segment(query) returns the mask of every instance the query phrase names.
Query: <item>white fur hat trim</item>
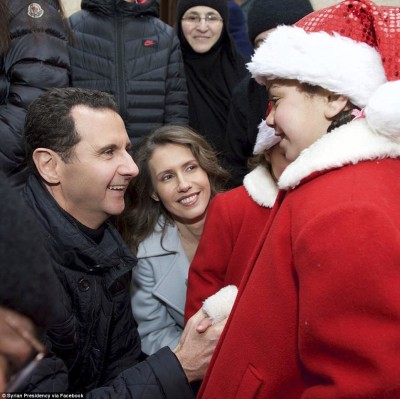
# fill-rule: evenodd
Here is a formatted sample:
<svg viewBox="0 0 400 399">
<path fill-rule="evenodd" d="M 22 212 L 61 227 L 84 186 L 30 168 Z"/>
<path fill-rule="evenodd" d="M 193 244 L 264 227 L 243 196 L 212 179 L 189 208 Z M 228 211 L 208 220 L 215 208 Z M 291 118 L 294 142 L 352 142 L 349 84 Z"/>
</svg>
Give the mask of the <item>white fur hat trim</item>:
<svg viewBox="0 0 400 399">
<path fill-rule="evenodd" d="M 267 125 L 265 120 L 262 120 L 258 127 L 258 132 L 253 152 L 254 155 L 262 154 L 266 150 L 272 147 L 276 144 L 280 142 L 281 138 L 275 135 L 275 129 L 274 129 Z"/>
<path fill-rule="evenodd" d="M 320 86 L 334 93 L 348 96 L 352 103 L 360 107 L 365 107 L 372 94 L 383 84 L 387 81 L 381 59 L 377 50 L 363 42 L 358 42 L 338 34 L 331 35 L 323 31 L 307 33 L 304 29 L 294 26 L 279 26 L 275 31 L 271 32 L 269 36 L 255 52 L 251 60 L 247 65 L 249 70 L 259 83 L 263 84 L 264 79 L 293 79 L 302 82 Z"/>
<path fill-rule="evenodd" d="M 202 309 L 211 319 L 213 324 L 217 323 L 223 320 L 228 317 L 230 313 L 236 298 L 238 290 L 236 286 L 232 285 L 229 285 L 219 290 L 219 291 L 215 294 L 206 299 L 203 304 Z"/>
<path fill-rule="evenodd" d="M 368 124 L 373 130 L 383 135 L 400 139 L 400 82 L 398 79 L 397 81 L 389 82 L 381 86 L 372 96 L 365 109 L 365 113 Z"/>
</svg>

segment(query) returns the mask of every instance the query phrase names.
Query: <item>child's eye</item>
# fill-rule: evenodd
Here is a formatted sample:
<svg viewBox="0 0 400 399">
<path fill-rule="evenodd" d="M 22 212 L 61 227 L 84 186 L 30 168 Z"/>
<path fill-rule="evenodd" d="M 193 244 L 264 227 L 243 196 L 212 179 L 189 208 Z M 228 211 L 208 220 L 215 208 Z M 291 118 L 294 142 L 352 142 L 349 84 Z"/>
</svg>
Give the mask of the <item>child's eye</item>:
<svg viewBox="0 0 400 399">
<path fill-rule="evenodd" d="M 266 119 L 270 113 L 271 112 L 273 108 L 276 104 L 278 100 L 277 98 L 271 98 L 273 99 L 269 99 L 268 101 L 265 117 Z"/>
</svg>

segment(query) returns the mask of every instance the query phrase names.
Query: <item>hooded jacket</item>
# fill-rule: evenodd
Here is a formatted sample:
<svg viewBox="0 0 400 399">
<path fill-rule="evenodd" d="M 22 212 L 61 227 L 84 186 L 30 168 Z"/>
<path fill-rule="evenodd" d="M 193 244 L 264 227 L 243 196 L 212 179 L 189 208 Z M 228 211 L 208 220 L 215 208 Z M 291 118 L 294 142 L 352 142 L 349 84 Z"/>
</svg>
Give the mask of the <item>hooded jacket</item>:
<svg viewBox="0 0 400 399">
<path fill-rule="evenodd" d="M 54 300 L 58 309 L 57 316 L 47 333 L 52 352 L 66 364 L 69 376 L 69 385 L 62 391 L 79 392 L 87 392 L 96 388 L 91 397 L 133 398 L 147 396 L 153 398 L 192 398 L 192 393 L 185 375 L 175 355 L 167 348 L 140 363 L 141 347 L 140 340 L 130 306 L 130 294 L 131 270 L 137 262 L 111 222 L 106 222 L 102 236 L 97 240 L 91 238 L 78 226 L 78 222 L 62 210 L 38 178 L 31 175 L 24 191 L 24 196 L 44 228 L 48 249 L 51 255 L 53 264 L 60 281 L 59 294 Z M 52 378 L 64 378 L 61 373 Z M 164 374 L 168 369 L 168 377 Z"/>
<path fill-rule="evenodd" d="M 123 0 L 83 0 L 80 11 L 73 14 L 69 19 L 75 42 L 69 47 L 72 69 L 72 86 L 105 91 L 114 95 L 129 135 L 133 142 L 147 134 L 153 129 L 165 124 L 188 124 L 188 102 L 182 57 L 179 42 L 173 29 L 158 18 L 159 6 L 156 0 L 149 0 L 140 4 L 130 3 Z"/>
<path fill-rule="evenodd" d="M 260 165 L 245 176 L 243 186 L 216 195 L 210 203 L 201 239 L 194 258 L 190 266 L 187 286 L 187 292 L 185 308 L 185 322 L 201 308 L 202 304 L 209 296 L 214 294 L 223 287 L 231 284 L 239 286 L 249 259 L 261 233 L 268 220 L 278 192 L 278 187 L 268 170 L 264 166 Z"/>
<path fill-rule="evenodd" d="M 38 0 L 34 3 L 29 0 L 13 0 L 8 2 L 10 17 L 8 23 L 8 27 L 11 40 L 10 46 L 4 54 L 0 54 L 0 169 L 9 177 L 12 184 L 20 188 L 26 182 L 27 170 L 24 160 L 25 154 L 22 138 L 24 121 L 27 109 L 31 102 L 47 90 L 54 87 L 69 87 L 69 64 L 67 46 L 67 35 L 55 0 Z"/>
</svg>

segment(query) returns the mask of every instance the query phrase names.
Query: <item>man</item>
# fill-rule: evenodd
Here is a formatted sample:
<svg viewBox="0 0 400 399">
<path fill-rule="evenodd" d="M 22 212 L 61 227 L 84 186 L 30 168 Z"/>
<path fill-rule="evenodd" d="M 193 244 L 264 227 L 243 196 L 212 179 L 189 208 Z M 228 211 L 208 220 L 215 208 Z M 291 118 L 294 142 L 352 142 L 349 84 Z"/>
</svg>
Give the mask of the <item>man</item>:
<svg viewBox="0 0 400 399">
<path fill-rule="evenodd" d="M 141 353 L 140 340 L 130 306 L 129 288 L 132 268 L 137 262 L 109 219 L 121 213 L 124 208 L 124 194 L 129 183 L 139 172 L 130 155 L 131 144 L 122 119 L 117 112 L 116 105 L 110 94 L 74 88 L 52 90 L 39 98 L 29 108 L 25 125 L 25 139 L 28 159 L 33 170 L 24 192 L 25 198 L 46 230 L 47 242 L 54 266 L 63 287 L 55 299 L 58 304 L 58 318 L 48 333 L 53 353 L 64 361 L 69 373 L 69 391 L 84 392 L 101 387 L 92 393 L 93 397 L 110 397 L 193 398 L 189 382 L 202 379 L 223 325 L 215 325 L 199 335 L 195 327 L 203 317 L 200 313 L 189 323 L 177 348 L 172 352 L 169 348 L 165 348 L 138 364 Z M 210 325 L 208 318 L 203 325 L 205 329 Z"/>
<path fill-rule="evenodd" d="M 41 237 L 41 231 L 34 216 L 21 197 L 20 193 L 11 187 L 5 175 L 0 175 L 0 336 L 0 392 L 18 392 L 26 384 L 26 380 L 34 371 L 35 366 L 41 362 L 46 351 L 44 345 L 39 341 L 39 337 L 45 328 L 50 325 L 53 310 L 52 303 L 52 298 L 57 292 L 57 278 L 51 267 L 50 259 Z M 46 381 L 40 381 L 40 389 L 46 392 L 51 391 L 59 391 L 66 382 L 67 378 L 65 371 L 61 362 L 57 362 L 52 359 L 46 359 L 47 374 L 51 377 Z M 37 385 L 30 388 L 35 391 Z"/>
</svg>

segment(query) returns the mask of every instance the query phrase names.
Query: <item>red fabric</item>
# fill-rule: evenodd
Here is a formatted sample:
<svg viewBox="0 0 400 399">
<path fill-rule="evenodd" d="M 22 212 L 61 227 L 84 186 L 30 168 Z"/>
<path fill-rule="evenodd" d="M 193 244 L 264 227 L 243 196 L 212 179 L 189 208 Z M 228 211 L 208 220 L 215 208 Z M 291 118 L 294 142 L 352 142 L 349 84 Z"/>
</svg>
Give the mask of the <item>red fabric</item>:
<svg viewBox="0 0 400 399">
<path fill-rule="evenodd" d="M 279 195 L 268 224 L 258 245 L 243 279 L 235 306 L 213 357 L 198 398 L 283 399 L 311 399 L 400 398 L 400 160 L 385 159 L 377 161 L 368 161 L 313 175 L 294 190 Z"/>
<path fill-rule="evenodd" d="M 315 11 L 309 14 L 295 24 L 308 32 L 316 32 L 323 31 L 331 34 L 335 32 L 341 35 L 352 39 L 357 42 L 363 42 L 377 49 L 381 56 L 388 81 L 400 79 L 400 68 L 398 60 L 398 44 L 400 41 L 400 14 L 399 7 L 389 6 L 378 6 L 369 0 L 350 0 L 348 1 L 343 1 L 338 4 Z"/>
<path fill-rule="evenodd" d="M 270 215 L 271 209 L 259 205 L 250 197 L 245 188 L 242 186 L 224 193 L 216 195 L 209 207 L 205 224 L 200 242 L 189 270 L 187 296 L 185 310 L 185 322 L 201 308 L 203 301 L 225 286 L 232 284 L 239 286 L 245 267 Z"/>
</svg>

